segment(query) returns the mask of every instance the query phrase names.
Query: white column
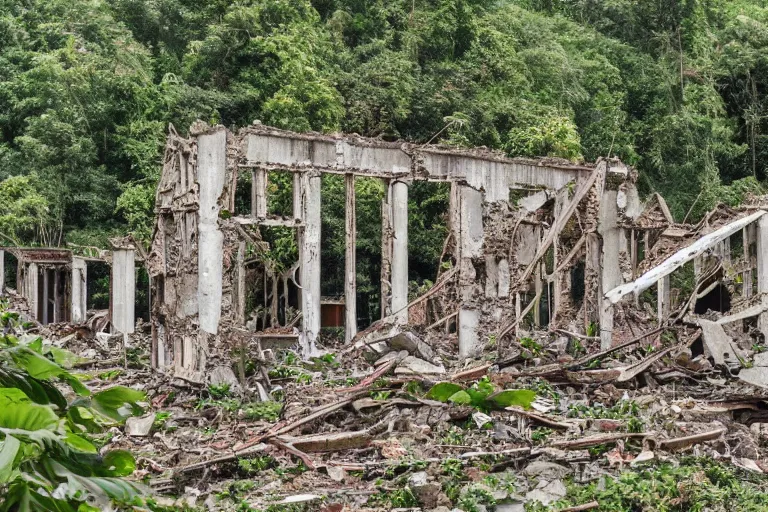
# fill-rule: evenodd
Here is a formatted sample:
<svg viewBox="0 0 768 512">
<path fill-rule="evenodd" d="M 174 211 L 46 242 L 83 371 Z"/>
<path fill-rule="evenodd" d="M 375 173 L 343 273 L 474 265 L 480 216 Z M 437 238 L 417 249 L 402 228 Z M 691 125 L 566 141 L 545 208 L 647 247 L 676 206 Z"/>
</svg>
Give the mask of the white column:
<svg viewBox="0 0 768 512">
<path fill-rule="evenodd" d="M 356 208 L 355 185 L 355 178 L 353 174 L 346 174 L 345 179 L 346 205 L 345 214 L 346 231 L 345 256 L 345 340 L 348 342 L 352 340 L 357 332 L 356 291 Z"/>
<path fill-rule="evenodd" d="M 407 323 L 408 319 L 407 307 L 408 303 L 408 185 L 400 181 L 394 181 L 391 186 L 391 196 L 393 239 L 392 243 L 391 290 L 392 297 L 391 302 L 392 312 L 399 323 Z"/>
<path fill-rule="evenodd" d="M 252 216 L 258 218 L 265 218 L 267 214 L 267 202 L 266 198 L 267 178 L 267 173 L 266 169 L 260 168 L 253 169 L 252 178 Z"/>
<path fill-rule="evenodd" d="M 611 173 L 609 172 L 600 202 L 600 206 L 598 232 L 602 238 L 601 263 L 601 274 L 602 290 L 610 290 L 622 283 L 621 271 L 619 263 L 619 259 L 621 236 L 621 231 L 617 224 L 618 211 L 617 200 L 617 190 L 611 186 Z M 599 321 L 601 344 L 602 349 L 610 348 L 612 344 L 612 335 L 614 320 L 614 306 L 607 298 L 601 297 L 601 304 L 599 314 Z"/>
<path fill-rule="evenodd" d="M 301 348 L 306 358 L 317 352 L 316 342 L 319 335 L 321 324 L 321 307 L 320 303 L 321 295 L 321 176 L 317 174 L 303 173 L 303 227 L 300 239 L 300 275 L 302 290 L 301 297 L 303 330 L 301 340 Z"/>
<path fill-rule="evenodd" d="M 84 322 L 86 318 L 87 304 L 87 264 L 85 260 L 77 257 L 73 257 L 72 264 L 71 291 L 71 322 L 76 324 Z"/>
<path fill-rule="evenodd" d="M 36 320 L 40 320 L 38 313 L 39 300 L 38 296 L 39 286 L 39 272 L 37 264 L 31 263 L 27 266 L 27 270 L 25 278 L 26 297 L 29 305 L 31 316 Z"/>
<path fill-rule="evenodd" d="M 42 274 L 43 274 L 42 285 L 42 317 L 40 321 L 44 325 L 50 323 L 49 313 L 49 280 L 50 268 L 44 268 Z"/>
<path fill-rule="evenodd" d="M 223 235 L 218 226 L 218 220 L 220 208 L 219 199 L 223 190 L 226 173 L 226 130 L 220 127 L 217 131 L 201 135 L 197 138 L 198 146 L 197 177 L 199 189 L 198 258 L 198 305 L 200 329 L 211 334 L 217 334 L 221 315 L 223 260 Z"/>
<path fill-rule="evenodd" d="M 757 259 L 757 292 L 761 298 L 761 304 L 765 306 L 768 305 L 768 220 L 767 216 L 761 216 L 756 223 Z M 768 312 L 762 312 L 758 318 L 758 327 L 763 334 L 768 337 Z"/>
<path fill-rule="evenodd" d="M 671 311 L 670 302 L 671 298 L 670 293 L 670 276 L 668 275 L 659 280 L 657 283 L 657 307 L 658 321 L 660 326 L 667 319 Z"/>
<path fill-rule="evenodd" d="M 472 299 L 477 285 L 477 277 L 473 260 L 483 256 L 483 193 L 469 186 L 460 185 L 458 193 L 459 207 L 459 235 L 458 239 L 459 251 L 459 292 L 462 302 L 458 316 L 458 327 L 459 356 L 463 358 L 476 356 L 483 348 L 478 337 L 477 331 L 480 318 L 478 310 L 464 305 Z"/>
<path fill-rule="evenodd" d="M 111 284 L 112 298 L 111 304 L 112 318 L 112 325 L 116 331 L 126 334 L 133 333 L 135 325 L 135 251 L 131 249 L 120 249 L 113 251 Z"/>
</svg>

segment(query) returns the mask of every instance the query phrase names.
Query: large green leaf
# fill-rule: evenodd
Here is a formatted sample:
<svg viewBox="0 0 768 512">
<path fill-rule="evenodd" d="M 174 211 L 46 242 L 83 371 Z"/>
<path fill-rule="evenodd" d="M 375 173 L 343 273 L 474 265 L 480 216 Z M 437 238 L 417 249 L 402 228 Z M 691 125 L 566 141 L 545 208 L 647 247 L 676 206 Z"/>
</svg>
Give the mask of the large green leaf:
<svg viewBox="0 0 768 512">
<path fill-rule="evenodd" d="M 51 407 L 33 403 L 21 390 L 10 388 L 0 388 L 0 427 L 10 429 L 18 429 L 30 431 L 43 430 L 55 430 L 58 426 L 60 420 Z"/>
<path fill-rule="evenodd" d="M 66 500 L 52 498 L 44 495 L 37 491 L 37 487 L 33 488 L 27 482 L 20 480 L 16 480 L 11 486 L 0 502 L 0 512 L 77 512 Z"/>
<path fill-rule="evenodd" d="M 68 383 L 77 394 L 82 395 L 88 395 L 89 392 L 82 383 L 64 369 L 48 359 L 27 347 L 19 346 L 9 350 L 12 357 L 18 366 L 37 379 L 46 380 L 57 377 Z"/>
<path fill-rule="evenodd" d="M 115 386 L 94 394 L 91 398 L 93 409 L 117 422 L 121 422 L 133 415 L 142 414 L 143 408 L 136 403 L 144 400 L 146 396 L 143 392 L 122 386 Z"/>
<path fill-rule="evenodd" d="M 503 408 L 513 406 L 519 406 L 527 409 L 531 408 L 532 403 L 536 397 L 536 393 L 533 391 L 525 389 L 520 389 L 518 390 L 504 390 L 489 396 L 487 400 L 499 408 Z"/>
<path fill-rule="evenodd" d="M 20 441 L 11 435 L 7 435 L 0 446 L 0 483 L 5 483 L 11 480 L 14 471 L 14 461 L 21 445 Z"/>
<path fill-rule="evenodd" d="M 50 403 L 55 405 L 62 410 L 66 408 L 67 402 L 61 392 L 51 383 L 45 380 L 36 379 L 31 376 L 10 368 L 0 367 L 0 387 L 17 388 L 21 390 L 34 402 L 45 405 Z"/>
<path fill-rule="evenodd" d="M 75 364 L 84 360 L 84 359 L 70 351 L 57 347 L 50 347 L 48 350 L 54 361 L 54 362 L 67 369 L 71 369 Z"/>
<path fill-rule="evenodd" d="M 434 385 L 426 394 L 426 398 L 443 402 L 447 402 L 451 396 L 452 396 L 463 389 L 461 385 L 449 382 L 441 382 Z"/>
<path fill-rule="evenodd" d="M 472 399 L 470 395 L 465 390 L 461 390 L 449 397 L 448 401 L 456 404 L 463 405 L 468 405 L 472 404 Z"/>
</svg>

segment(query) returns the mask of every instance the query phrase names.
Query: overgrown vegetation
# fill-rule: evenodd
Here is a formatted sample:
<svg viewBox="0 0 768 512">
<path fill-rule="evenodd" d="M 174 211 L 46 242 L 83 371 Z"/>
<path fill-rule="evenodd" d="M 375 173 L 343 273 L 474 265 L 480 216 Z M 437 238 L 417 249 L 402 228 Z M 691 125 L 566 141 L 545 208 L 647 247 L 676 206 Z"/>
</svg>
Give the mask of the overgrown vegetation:
<svg viewBox="0 0 768 512">
<path fill-rule="evenodd" d="M 121 424 L 129 415 L 142 412 L 140 404 L 145 398 L 142 392 L 117 385 L 92 394 L 76 376 L 59 364 L 71 360 L 75 355 L 51 346 L 41 338 L 17 333 L 23 333 L 16 313 L 3 311 L 0 318 L 5 333 L 0 339 L 0 510 L 38 510 L 86 512 L 109 509 L 114 502 L 122 504 L 139 503 L 143 490 L 140 486 L 120 478 L 132 474 L 136 466 L 133 456 L 125 450 L 110 450 L 102 453 L 97 449 L 95 436 L 112 426 Z"/>
<path fill-rule="evenodd" d="M 688 458 L 682 460 L 679 465 L 663 464 L 650 467 L 623 471 L 616 479 L 607 477 L 585 485 L 569 484 L 567 498 L 545 507 L 540 504 L 526 504 L 526 512 L 556 511 L 566 507 L 584 504 L 594 500 L 599 503 L 599 510 L 608 510 L 618 512 L 634 512 L 638 510 L 653 510 L 659 512 L 699 511 L 708 510 L 713 511 L 755 512 L 768 508 L 768 479 L 764 476 L 744 470 L 707 458 Z"/>
<path fill-rule="evenodd" d="M 196 118 L 237 127 L 257 120 L 286 129 L 355 132 L 364 135 L 496 148 L 512 155 L 545 155 L 576 159 L 612 155 L 638 167 L 643 190 L 663 192 L 677 220 L 697 218 L 717 201 L 736 203 L 766 180 L 768 145 L 768 77 L 768 7 L 755 0 L 696 0 L 666 3 L 589 1 L 493 0 L 247 0 L 235 3 L 185 0 L 51 0 L 3 1 L 0 39 L 0 236 L 4 243 L 57 245 L 65 242 L 104 246 L 109 235 L 130 231 L 145 242 L 151 233 L 154 192 L 168 122 L 183 131 Z M 430 286 L 446 233 L 447 187 L 417 182 L 410 187 L 410 278 L 415 288 Z M 382 186 L 375 180 L 360 180 L 357 185 L 359 303 L 365 315 L 376 317 Z M 343 255 L 343 180 L 327 178 L 323 183 L 323 263 L 329 270 L 323 293 L 339 292 Z M 278 182 L 269 208 L 286 205 Z M 296 250 L 291 237 L 279 237 L 285 254 Z"/>
</svg>

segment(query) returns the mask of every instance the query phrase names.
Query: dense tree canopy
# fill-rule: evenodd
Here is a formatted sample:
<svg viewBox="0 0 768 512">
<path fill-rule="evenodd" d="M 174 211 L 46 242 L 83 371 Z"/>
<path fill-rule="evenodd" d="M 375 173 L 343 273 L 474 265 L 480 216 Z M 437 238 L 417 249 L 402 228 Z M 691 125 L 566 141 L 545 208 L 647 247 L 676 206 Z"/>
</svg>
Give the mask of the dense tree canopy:
<svg viewBox="0 0 768 512">
<path fill-rule="evenodd" d="M 331 0 L 0 0 L 0 179 L 19 176 L 1 189 L 0 222 L 3 238 L 29 244 L 83 243 L 101 245 L 110 234 L 131 231 L 146 241 L 150 235 L 153 195 L 165 133 L 170 122 L 182 131 L 196 118 L 235 127 L 258 120 L 291 130 L 346 131 L 377 137 L 489 146 L 516 156 L 552 155 L 577 160 L 616 155 L 639 169 L 642 189 L 664 193 L 677 220 L 694 219 L 718 201 L 736 202 L 768 178 L 768 7 L 758 0 Z M 442 242 L 447 193 L 438 187 L 413 187 L 412 209 L 424 209 L 412 219 L 412 243 L 427 249 L 413 252 L 414 277 L 428 278 Z M 361 184 L 359 215 L 366 219 L 358 249 L 375 258 L 380 230 L 369 226 L 377 218 L 381 187 Z M 342 229 L 337 217 L 343 210 L 342 188 L 329 182 L 326 196 L 327 258 L 342 257 L 343 249 L 329 235 Z"/>
</svg>

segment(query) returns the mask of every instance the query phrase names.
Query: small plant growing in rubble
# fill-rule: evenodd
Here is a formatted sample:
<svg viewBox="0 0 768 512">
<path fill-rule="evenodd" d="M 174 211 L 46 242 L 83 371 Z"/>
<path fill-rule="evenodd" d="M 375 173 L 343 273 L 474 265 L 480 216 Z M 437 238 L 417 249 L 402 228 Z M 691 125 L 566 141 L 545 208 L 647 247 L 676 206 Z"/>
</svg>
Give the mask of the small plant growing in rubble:
<svg viewBox="0 0 768 512">
<path fill-rule="evenodd" d="M 529 409 L 536 396 L 535 392 L 527 389 L 507 390 L 496 391 L 494 386 L 487 377 L 484 377 L 467 389 L 457 384 L 449 382 L 438 383 L 427 392 L 426 398 L 461 405 L 468 405 L 485 412 L 495 409 L 501 409 L 511 406 L 520 406 Z"/>
<path fill-rule="evenodd" d="M 553 432 L 552 429 L 544 427 L 534 429 L 531 433 L 531 441 L 535 444 L 541 444 L 545 442 Z"/>
<path fill-rule="evenodd" d="M 229 397 L 231 393 L 231 388 L 229 383 L 222 383 L 220 384 L 212 384 L 208 385 L 207 391 L 210 397 L 214 399 L 223 399 Z"/>
<path fill-rule="evenodd" d="M 542 346 L 533 339 L 529 337 L 522 337 L 519 342 L 521 347 L 527 350 L 534 356 L 539 356 L 542 350 Z"/>
<path fill-rule="evenodd" d="M 465 432 L 460 428 L 456 426 L 451 426 L 441 440 L 443 444 L 450 445 L 463 445 L 465 440 Z"/>
<path fill-rule="evenodd" d="M 138 499 L 144 491 L 141 487 L 121 478 L 132 473 L 136 467 L 133 456 L 125 450 L 114 450 L 100 453 L 89 437 L 121 423 L 130 415 L 140 413 L 143 409 L 138 403 L 146 398 L 142 392 L 120 386 L 115 386 L 93 394 L 79 380 L 56 361 L 61 355 L 70 361 L 74 354 L 63 354 L 61 349 L 54 351 L 42 338 L 25 335 L 15 313 L 4 312 L 0 321 L 7 334 L 0 336 L 0 472 L 0 510 L 22 510 L 93 511 L 112 508 L 112 502 L 128 503 Z M 65 387 L 76 397 L 69 403 L 60 388 Z"/>
</svg>

